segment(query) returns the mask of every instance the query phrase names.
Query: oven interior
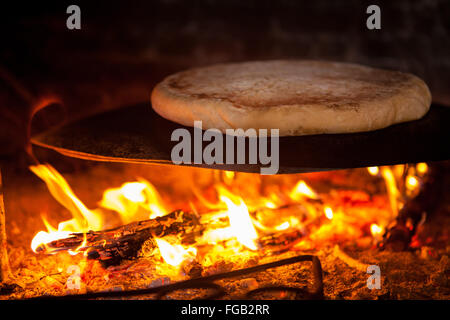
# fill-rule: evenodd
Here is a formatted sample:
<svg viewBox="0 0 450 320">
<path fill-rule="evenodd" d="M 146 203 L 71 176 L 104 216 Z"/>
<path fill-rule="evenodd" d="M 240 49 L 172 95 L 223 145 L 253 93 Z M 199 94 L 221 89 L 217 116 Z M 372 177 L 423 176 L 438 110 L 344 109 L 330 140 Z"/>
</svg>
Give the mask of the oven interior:
<svg viewBox="0 0 450 320">
<path fill-rule="evenodd" d="M 449 229 L 450 221 L 448 131 L 443 120 L 448 119 L 449 91 L 448 13 L 449 5 L 418 0 L 416 5 L 405 1 L 383 4 L 383 29 L 373 32 L 359 26 L 365 22 L 365 5 L 350 1 L 345 4 L 325 5 L 325 1 L 256 6 L 233 1 L 221 4 L 192 5 L 179 1 L 158 1 L 125 8 L 81 3 L 85 18 L 80 32 L 67 32 L 61 7 L 44 8 L 34 4 L 24 9 L 19 20 L 8 20 L 11 26 L 4 39 L 11 45 L 1 52 L 0 79 L 8 90 L 0 92 L 1 187 L 8 267 L 3 254 L 0 299 L 56 298 L 179 299 L 209 298 L 234 299 L 449 299 Z M 165 76 L 186 68 L 221 62 L 294 58 L 348 61 L 415 73 L 425 80 L 433 93 L 433 112 L 430 128 L 438 128 L 425 137 L 410 129 L 411 137 L 402 140 L 393 129 L 378 140 L 358 138 L 360 149 L 343 151 L 339 157 L 326 157 L 328 149 L 337 146 L 332 137 L 319 137 L 301 150 L 291 150 L 292 142 L 286 140 L 284 146 L 289 161 L 280 175 L 262 176 L 252 168 L 175 166 L 167 162 L 115 160 L 119 148 L 138 155 L 140 149 L 127 143 L 127 134 L 116 135 L 115 148 L 100 150 L 101 143 L 117 132 L 126 132 L 133 122 L 114 122 L 114 128 L 89 126 L 89 143 L 81 146 L 108 158 L 80 157 L 79 149 L 56 142 L 79 131 L 48 133 L 61 125 L 66 128 L 112 111 L 135 105 L 146 110 L 151 88 Z M 162 139 L 165 124 L 153 130 L 150 139 Z M 380 280 L 368 281 L 377 267 L 380 271 Z"/>
</svg>

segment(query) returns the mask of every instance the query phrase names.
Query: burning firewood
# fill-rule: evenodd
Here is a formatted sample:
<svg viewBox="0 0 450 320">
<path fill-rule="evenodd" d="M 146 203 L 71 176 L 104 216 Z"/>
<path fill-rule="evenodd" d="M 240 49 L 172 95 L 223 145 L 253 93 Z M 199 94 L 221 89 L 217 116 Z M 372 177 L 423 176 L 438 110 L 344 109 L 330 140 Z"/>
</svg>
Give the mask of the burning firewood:
<svg viewBox="0 0 450 320">
<path fill-rule="evenodd" d="M 424 214 L 432 214 L 436 209 L 442 196 L 443 186 L 443 167 L 438 164 L 434 164 L 430 168 L 428 173 L 423 182 L 419 192 L 415 197 L 406 202 L 402 209 L 399 212 L 395 222 L 387 231 L 384 237 L 384 243 L 382 243 L 382 247 L 396 251 L 400 251 L 404 250 L 408 247 L 415 232 Z"/>
<path fill-rule="evenodd" d="M 182 244 L 192 244 L 196 242 L 196 237 L 202 234 L 206 229 L 210 222 L 200 221 L 195 213 L 178 210 L 172 212 L 167 215 L 152 219 L 135 222 L 112 229 L 99 231 L 90 231 L 86 233 L 72 233 L 69 237 L 52 241 L 48 243 L 39 245 L 36 249 L 36 253 L 46 254 L 50 254 L 62 251 L 67 251 L 73 254 L 83 252 L 90 259 L 98 260 L 106 267 L 119 264 L 123 260 L 136 258 L 142 250 L 149 251 L 148 247 L 155 248 L 159 245 L 154 240 L 168 236 L 176 236 L 180 238 Z M 260 246 L 267 246 L 276 247 L 283 251 L 282 248 L 288 244 L 292 245 L 297 240 L 302 238 L 303 232 L 294 228 L 295 230 L 272 233 L 274 232 L 265 232 L 259 240 Z M 286 206 L 279 209 L 271 209 L 276 213 L 285 210 Z M 298 205 L 286 207 L 298 209 Z M 260 212 L 266 212 L 268 209 L 264 209 Z M 229 223 L 224 221 L 223 226 Z"/>
<path fill-rule="evenodd" d="M 37 253 L 53 254 L 59 251 L 65 251 L 71 254 L 83 253 L 88 259 L 99 260 L 104 267 L 119 264 L 123 261 L 142 257 L 158 257 L 158 250 L 165 263 L 194 277 L 201 272 L 202 261 L 215 261 L 231 248 L 229 255 L 233 255 L 236 248 L 256 252 L 261 249 L 264 254 L 278 254 L 298 245 L 305 246 L 301 242 L 306 238 L 315 236 L 316 243 L 322 237 L 350 232 L 347 226 L 356 225 L 352 234 L 363 235 L 362 224 L 356 216 L 352 220 L 341 212 L 351 210 L 363 210 L 366 216 L 366 205 L 371 202 L 370 195 L 362 192 L 347 191 L 346 197 L 336 197 L 338 201 L 331 206 L 337 207 L 336 216 L 328 203 L 327 198 L 313 190 L 305 181 L 301 180 L 289 191 L 281 192 L 281 196 L 262 198 L 261 201 L 249 202 L 249 207 L 241 197 L 222 185 L 215 186 L 218 203 L 211 203 L 206 199 L 201 199 L 208 209 L 200 215 L 178 210 L 168 214 L 152 185 L 144 180 L 137 182 L 123 184 L 119 189 L 109 189 L 104 194 L 100 209 L 90 210 L 79 200 L 63 177 L 49 165 L 41 165 L 29 168 L 46 182 L 47 186 L 54 197 L 73 214 L 74 218 L 58 225 L 58 230 L 47 226 L 48 232 L 39 232 L 32 241 L 32 249 Z M 103 230 L 101 215 L 104 208 L 118 212 L 124 225 L 116 228 Z M 382 168 L 392 179 L 385 181 L 395 192 L 389 192 L 393 212 L 398 204 L 400 194 L 395 183 L 395 177 L 389 168 Z M 370 231 L 373 235 L 381 232 L 371 228 L 377 224 L 372 224 Z M 418 187 L 420 181 L 410 172 Z M 368 171 L 372 175 L 378 175 L 378 168 L 374 172 Z M 147 217 L 151 219 L 129 223 Z M 198 212 L 193 204 L 192 211 Z M 351 200 L 348 207 L 346 198 Z M 142 215 L 135 215 L 140 210 Z M 198 253 L 199 248 L 203 248 L 202 252 Z M 408 207 L 407 200 L 404 207 Z M 215 250 L 217 244 L 219 249 Z"/>
<path fill-rule="evenodd" d="M 202 227 L 198 222 L 196 215 L 192 213 L 188 213 L 178 210 L 161 217 L 132 223 L 128 224 L 112 229 L 100 231 L 90 231 L 86 233 L 72 233 L 70 237 L 53 241 L 44 245 L 39 246 L 36 251 L 39 253 L 52 253 L 60 251 L 80 252 L 84 252 L 89 259 L 95 259 L 100 261 L 104 267 L 119 264 L 122 260 L 136 258 L 144 243 L 148 244 L 150 239 L 158 238 L 170 235 L 176 235 L 181 237 L 183 243 L 193 243 L 195 236 L 202 232 Z"/>
</svg>

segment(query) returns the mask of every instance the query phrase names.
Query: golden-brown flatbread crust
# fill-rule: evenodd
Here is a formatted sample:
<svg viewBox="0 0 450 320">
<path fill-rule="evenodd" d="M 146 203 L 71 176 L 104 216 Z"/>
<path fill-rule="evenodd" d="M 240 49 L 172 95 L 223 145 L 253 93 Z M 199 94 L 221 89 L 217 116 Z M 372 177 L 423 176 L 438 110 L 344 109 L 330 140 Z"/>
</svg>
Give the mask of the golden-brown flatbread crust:
<svg viewBox="0 0 450 320">
<path fill-rule="evenodd" d="M 376 130 L 397 123 L 419 119 L 428 112 L 431 102 L 431 94 L 426 84 L 414 75 L 400 72 L 377 69 L 354 64 L 320 61 L 294 60 L 278 60 L 223 64 L 192 69 L 174 74 L 166 78 L 154 88 L 151 98 L 153 109 L 163 117 L 186 126 L 194 126 L 194 121 L 202 120 L 203 129 L 216 128 L 222 130 L 239 128 L 270 129 L 279 129 L 281 136 L 358 132 Z"/>
</svg>

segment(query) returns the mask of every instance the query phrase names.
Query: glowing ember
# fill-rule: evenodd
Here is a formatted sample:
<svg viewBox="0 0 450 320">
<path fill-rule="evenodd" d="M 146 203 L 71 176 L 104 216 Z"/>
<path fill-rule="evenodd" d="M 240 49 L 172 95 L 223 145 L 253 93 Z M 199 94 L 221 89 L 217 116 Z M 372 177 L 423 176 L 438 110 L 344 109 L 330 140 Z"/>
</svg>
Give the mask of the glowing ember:
<svg viewBox="0 0 450 320">
<path fill-rule="evenodd" d="M 280 231 L 288 229 L 290 227 L 290 223 L 286 221 L 286 222 L 283 223 L 275 227 L 275 230 Z"/>
<path fill-rule="evenodd" d="M 374 237 L 377 237 L 383 234 L 383 228 L 378 225 L 374 223 L 375 224 L 372 224 L 370 228 L 371 232 Z"/>
<path fill-rule="evenodd" d="M 416 177 L 412 176 L 408 176 L 406 180 L 406 186 L 409 190 L 413 190 L 417 187 L 419 183 Z"/>
<path fill-rule="evenodd" d="M 68 250 L 68 253 L 71 255 L 76 255 L 81 252 L 79 251 L 86 246 L 87 242 L 87 234 L 85 233 L 84 232 L 83 241 L 78 247 L 73 250 Z M 87 255 L 87 252 L 86 253 Z"/>
<path fill-rule="evenodd" d="M 224 173 L 226 177 L 226 178 L 231 179 L 233 179 L 235 177 L 235 173 L 232 171 L 224 171 Z"/>
<path fill-rule="evenodd" d="M 276 208 L 276 204 L 274 202 L 270 201 L 266 201 L 264 205 L 265 205 L 265 207 L 269 208 L 274 209 Z"/>
<path fill-rule="evenodd" d="M 418 163 L 416 166 L 417 171 L 418 173 L 423 175 L 424 174 L 428 171 L 428 165 L 425 163 Z"/>
</svg>

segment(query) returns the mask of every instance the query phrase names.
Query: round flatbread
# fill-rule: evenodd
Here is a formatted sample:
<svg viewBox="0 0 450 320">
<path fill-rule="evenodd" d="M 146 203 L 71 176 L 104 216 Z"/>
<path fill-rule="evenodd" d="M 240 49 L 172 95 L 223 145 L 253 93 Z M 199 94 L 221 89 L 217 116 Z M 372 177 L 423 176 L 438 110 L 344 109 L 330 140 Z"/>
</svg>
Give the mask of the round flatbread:
<svg viewBox="0 0 450 320">
<path fill-rule="evenodd" d="M 265 61 L 224 64 L 192 69 L 168 76 L 154 88 L 151 98 L 153 109 L 163 117 L 186 126 L 193 126 L 195 121 L 201 120 L 203 129 L 216 128 L 224 132 L 228 129 L 278 129 L 281 136 L 362 132 L 379 129 L 398 123 L 419 119 L 428 112 L 431 102 L 431 94 L 426 84 L 414 75 L 400 72 L 383 70 L 354 64 L 320 61 L 286 60 L 282 61 Z"/>
</svg>

